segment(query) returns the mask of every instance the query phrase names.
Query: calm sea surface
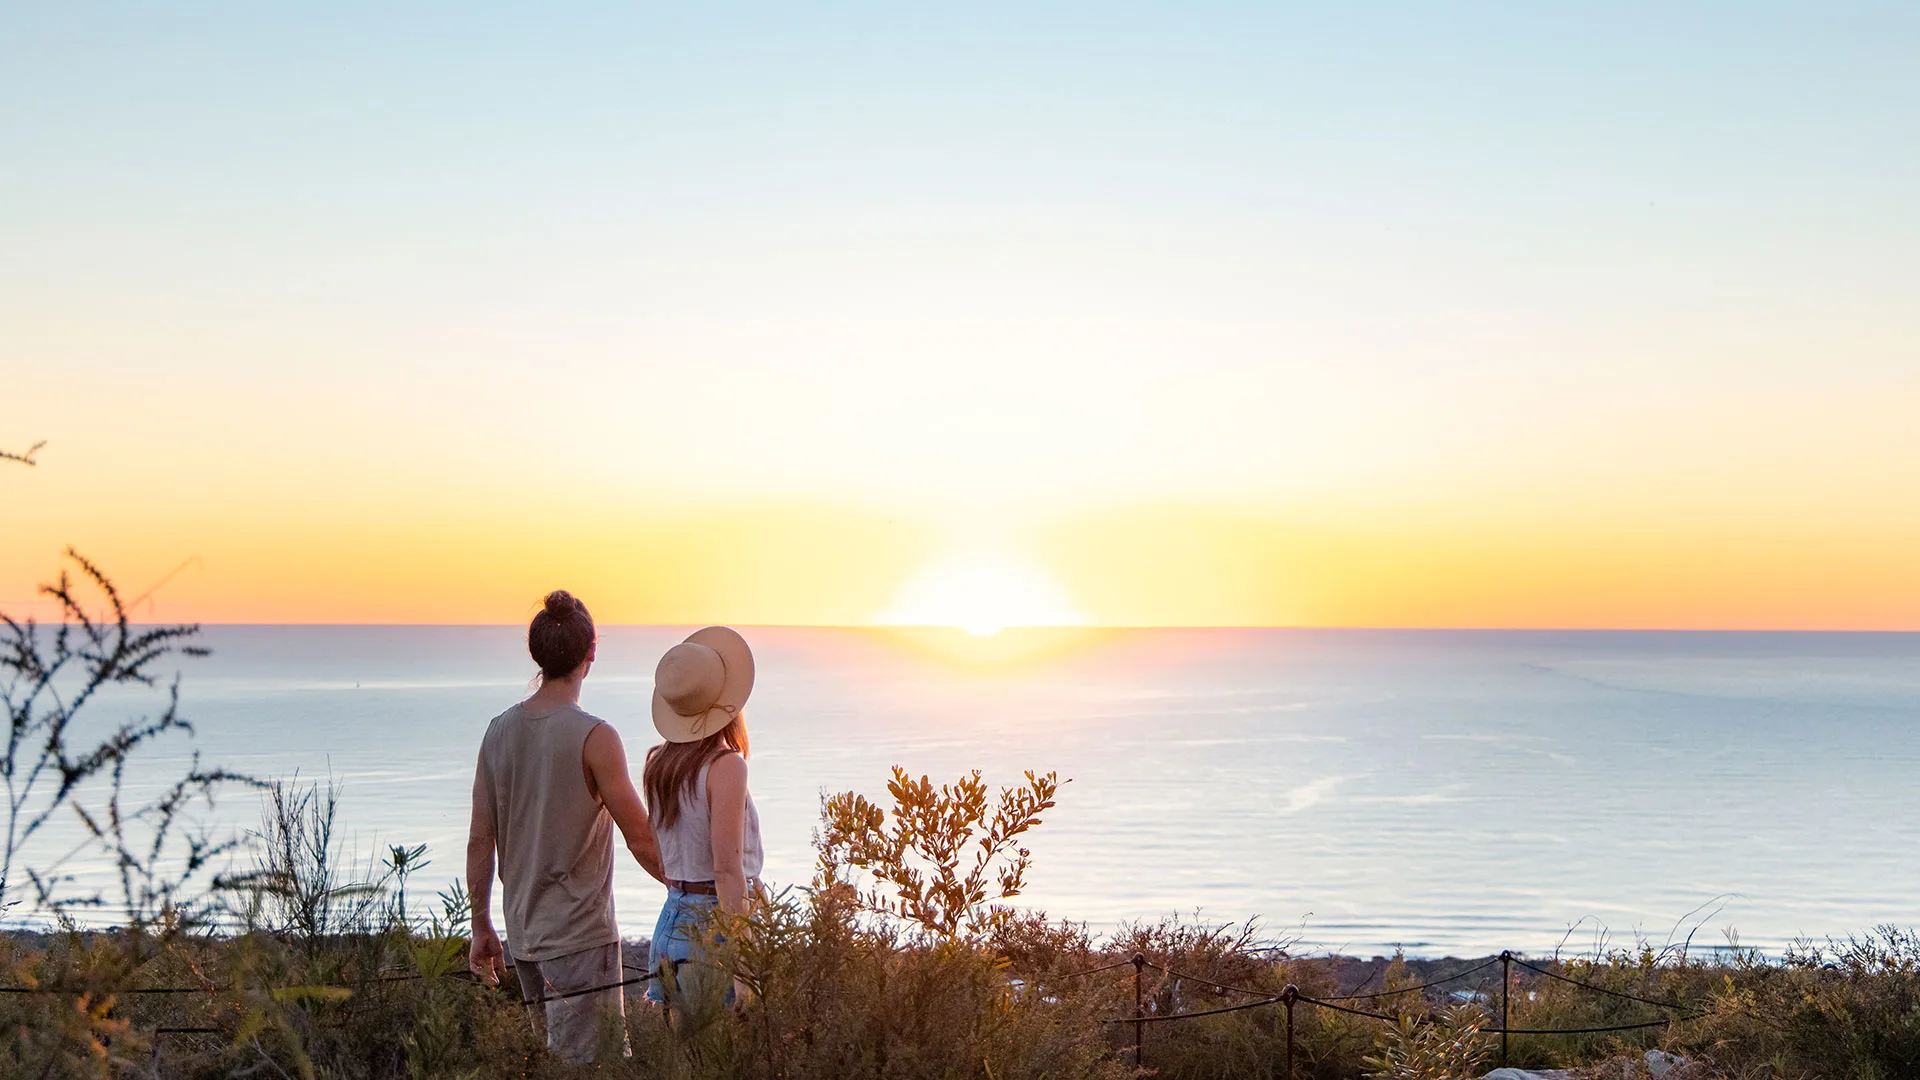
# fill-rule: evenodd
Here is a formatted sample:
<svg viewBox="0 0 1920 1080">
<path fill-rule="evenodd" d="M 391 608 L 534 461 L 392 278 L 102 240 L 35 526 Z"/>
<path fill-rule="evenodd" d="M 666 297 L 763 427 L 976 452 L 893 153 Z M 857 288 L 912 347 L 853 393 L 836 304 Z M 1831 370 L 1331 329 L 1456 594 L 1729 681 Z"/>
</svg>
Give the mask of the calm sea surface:
<svg viewBox="0 0 1920 1080">
<path fill-rule="evenodd" d="M 761 669 L 751 706 L 752 788 L 763 820 L 771 884 L 807 881 L 820 793 L 851 788 L 882 796 L 890 765 L 949 779 L 973 767 L 1005 783 L 1031 768 L 1072 778 L 1036 836 L 1027 903 L 1101 928 L 1174 914 L 1221 922 L 1259 916 L 1275 936 L 1298 936 L 1306 947 L 1369 954 L 1402 946 L 1416 956 L 1544 948 L 1650 938 L 1657 945 L 1717 908 L 1694 940 L 1776 948 L 1790 939 L 1920 920 L 1920 635 L 1165 630 L 1112 632 L 1018 663 L 977 665 L 880 630 L 748 629 Z M 208 628 L 212 658 L 182 661 L 184 710 L 199 730 L 145 757 L 140 777 L 161 778 L 198 748 L 205 761 L 267 777 L 332 778 L 343 786 L 343 826 L 363 852 L 388 843 L 428 843 L 430 889 L 461 873 L 472 763 L 487 720 L 525 694 L 531 669 L 520 628 L 236 627 Z M 646 712 L 653 664 L 680 631 L 607 627 L 581 704 L 616 725 L 634 757 L 655 740 Z M 629 937 L 648 933 L 663 892 L 632 864 L 617 871 L 618 912 Z M 228 825 L 250 825 L 259 805 L 242 793 L 217 808 Z M 63 817 L 37 850 L 51 852 L 75 836 Z M 114 697 L 98 716 L 121 718 L 144 699 Z M 83 859 L 72 864 L 84 881 L 104 868 Z"/>
</svg>

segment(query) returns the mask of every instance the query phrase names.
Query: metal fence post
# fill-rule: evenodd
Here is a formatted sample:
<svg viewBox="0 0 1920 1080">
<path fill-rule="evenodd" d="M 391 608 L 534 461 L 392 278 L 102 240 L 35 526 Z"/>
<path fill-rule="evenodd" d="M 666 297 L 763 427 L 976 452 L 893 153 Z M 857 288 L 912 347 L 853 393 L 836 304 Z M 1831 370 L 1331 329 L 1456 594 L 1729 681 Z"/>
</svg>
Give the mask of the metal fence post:
<svg viewBox="0 0 1920 1080">
<path fill-rule="evenodd" d="M 1134 1020 L 1135 1048 L 1135 1065 L 1137 1071 L 1143 1068 L 1143 1042 L 1144 1038 L 1143 1009 L 1143 975 L 1146 964 L 1146 960 L 1143 954 L 1137 952 L 1132 960 L 1135 971 L 1134 980 L 1135 999 Z"/>
<path fill-rule="evenodd" d="M 1294 1080 L 1295 1072 L 1294 1062 L 1295 1056 L 1295 1014 L 1294 1009 L 1298 996 L 1297 986 L 1290 984 L 1283 989 L 1282 997 L 1286 1010 L 1286 1080 Z"/>
<path fill-rule="evenodd" d="M 1506 1067 L 1508 1062 L 1509 1036 L 1509 1001 L 1510 971 L 1512 956 L 1511 951 L 1503 951 L 1500 957 L 1502 965 L 1501 1010 L 1501 1042 L 1500 1061 L 1502 1067 Z"/>
</svg>

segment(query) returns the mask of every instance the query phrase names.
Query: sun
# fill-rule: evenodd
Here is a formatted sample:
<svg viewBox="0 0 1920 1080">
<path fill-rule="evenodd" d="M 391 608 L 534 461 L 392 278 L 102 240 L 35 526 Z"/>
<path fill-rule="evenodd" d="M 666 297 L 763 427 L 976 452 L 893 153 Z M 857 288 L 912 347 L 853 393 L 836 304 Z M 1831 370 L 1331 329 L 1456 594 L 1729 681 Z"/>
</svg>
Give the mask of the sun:
<svg viewBox="0 0 1920 1080">
<path fill-rule="evenodd" d="M 1046 571 L 1030 562 L 998 555 L 971 555 L 946 558 L 929 566 L 902 585 L 891 608 L 874 618 L 881 625 L 957 627 L 977 637 L 988 637 L 1007 627 L 1085 625 L 1085 617 L 1075 610 L 1065 591 Z"/>
</svg>

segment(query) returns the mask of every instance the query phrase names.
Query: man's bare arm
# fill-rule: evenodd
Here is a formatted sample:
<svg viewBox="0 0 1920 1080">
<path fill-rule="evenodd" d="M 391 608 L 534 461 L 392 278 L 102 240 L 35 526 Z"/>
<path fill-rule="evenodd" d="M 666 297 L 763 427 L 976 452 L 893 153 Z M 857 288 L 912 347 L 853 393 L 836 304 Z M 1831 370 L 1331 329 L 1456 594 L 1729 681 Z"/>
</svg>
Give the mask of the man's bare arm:
<svg viewBox="0 0 1920 1080">
<path fill-rule="evenodd" d="M 602 803 L 606 807 L 620 831 L 630 852 L 642 868 L 658 881 L 665 882 L 664 870 L 643 802 L 633 785 L 623 744 L 613 726 L 602 723 L 589 732 L 583 751 L 584 765 Z"/>
<path fill-rule="evenodd" d="M 495 834 L 490 794 L 487 789 L 484 763 L 477 763 L 475 775 L 467 856 L 467 879 L 472 912 L 472 930 L 469 961 L 471 970 L 490 984 L 495 983 L 504 967 L 504 950 L 492 924 L 490 906 L 492 884 L 495 873 Z"/>
</svg>

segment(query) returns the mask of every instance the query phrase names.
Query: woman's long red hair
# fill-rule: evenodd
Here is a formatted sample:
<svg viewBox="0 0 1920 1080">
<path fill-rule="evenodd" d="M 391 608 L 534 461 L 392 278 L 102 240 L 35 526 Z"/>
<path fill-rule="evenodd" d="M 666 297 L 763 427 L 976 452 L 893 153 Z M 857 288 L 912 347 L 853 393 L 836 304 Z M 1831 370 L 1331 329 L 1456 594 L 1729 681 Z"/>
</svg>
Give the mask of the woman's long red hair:
<svg viewBox="0 0 1920 1080">
<path fill-rule="evenodd" d="M 725 728 L 698 741 L 681 743 L 664 742 L 648 752 L 643 771 L 643 790 L 649 815 L 656 828 L 670 828 L 677 822 L 683 800 L 691 793 L 702 768 L 725 753 L 737 752 L 745 758 L 749 753 L 749 739 L 743 714 L 739 714 Z"/>
</svg>

